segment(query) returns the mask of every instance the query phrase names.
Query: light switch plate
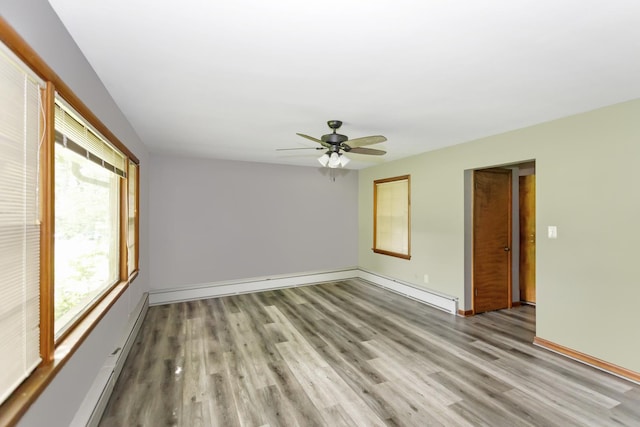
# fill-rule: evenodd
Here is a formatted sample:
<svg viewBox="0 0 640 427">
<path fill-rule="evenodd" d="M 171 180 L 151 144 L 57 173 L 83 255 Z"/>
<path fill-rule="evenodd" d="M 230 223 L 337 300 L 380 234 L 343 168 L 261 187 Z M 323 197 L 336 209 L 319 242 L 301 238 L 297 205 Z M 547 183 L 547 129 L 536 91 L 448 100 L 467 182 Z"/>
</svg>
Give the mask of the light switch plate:
<svg viewBox="0 0 640 427">
<path fill-rule="evenodd" d="M 551 239 L 557 239 L 557 226 L 548 226 L 548 238 Z"/>
</svg>

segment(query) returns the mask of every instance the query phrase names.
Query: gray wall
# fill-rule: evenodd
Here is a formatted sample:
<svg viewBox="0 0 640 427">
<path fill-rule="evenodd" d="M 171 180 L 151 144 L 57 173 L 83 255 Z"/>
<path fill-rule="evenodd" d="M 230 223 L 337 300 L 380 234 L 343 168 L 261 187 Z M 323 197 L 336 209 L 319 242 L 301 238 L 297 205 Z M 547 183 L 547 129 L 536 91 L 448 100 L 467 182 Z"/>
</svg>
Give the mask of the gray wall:
<svg viewBox="0 0 640 427">
<path fill-rule="evenodd" d="M 141 273 L 128 290 L 106 315 L 84 343 L 58 374 L 52 383 L 30 408 L 20 422 L 20 426 L 68 426 L 82 402 L 99 369 L 116 344 L 120 342 L 129 321 L 129 315 L 149 288 L 148 224 L 146 214 L 149 210 L 148 199 L 148 152 L 104 87 L 46 0 L 3 0 L 1 12 L 3 17 L 28 43 L 107 127 L 134 152 L 141 162 L 141 176 L 140 261 Z"/>
<path fill-rule="evenodd" d="M 328 169 L 163 156 L 153 154 L 152 158 L 150 203 L 151 255 L 151 281 L 153 289 L 167 289 L 237 279 L 352 267 L 357 266 L 357 171 L 339 170 L 334 182 L 329 178 Z"/>
</svg>

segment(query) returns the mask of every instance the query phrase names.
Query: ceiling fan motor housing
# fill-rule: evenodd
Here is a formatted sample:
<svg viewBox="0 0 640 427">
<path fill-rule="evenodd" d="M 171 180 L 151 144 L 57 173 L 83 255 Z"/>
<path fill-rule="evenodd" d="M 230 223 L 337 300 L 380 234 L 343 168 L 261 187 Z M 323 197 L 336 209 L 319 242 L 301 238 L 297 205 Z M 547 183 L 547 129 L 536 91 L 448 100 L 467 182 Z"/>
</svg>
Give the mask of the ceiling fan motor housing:
<svg viewBox="0 0 640 427">
<path fill-rule="evenodd" d="M 333 129 L 333 133 L 321 136 L 321 140 L 332 145 L 339 145 L 344 142 L 348 140 L 348 136 L 336 133 L 336 130 L 342 126 L 342 121 L 336 120 L 329 120 L 327 123 L 330 128 Z"/>
<path fill-rule="evenodd" d="M 322 136 L 321 139 L 324 142 L 326 142 L 333 145 L 339 145 L 343 142 L 347 141 L 348 137 L 345 135 L 334 133 L 330 133 L 332 134 L 327 134 Z"/>
</svg>

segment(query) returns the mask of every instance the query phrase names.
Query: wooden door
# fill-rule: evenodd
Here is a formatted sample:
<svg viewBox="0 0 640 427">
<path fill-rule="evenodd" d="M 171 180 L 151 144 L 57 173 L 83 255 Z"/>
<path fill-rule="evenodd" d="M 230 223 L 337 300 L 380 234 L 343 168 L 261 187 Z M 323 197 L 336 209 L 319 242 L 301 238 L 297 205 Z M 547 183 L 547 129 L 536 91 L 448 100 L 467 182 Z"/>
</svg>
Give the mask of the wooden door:
<svg viewBox="0 0 640 427">
<path fill-rule="evenodd" d="M 512 213 L 511 182 L 511 169 L 488 169 L 474 171 L 473 238 L 473 303 L 475 313 L 501 309 L 511 307 L 511 217 Z"/>
<path fill-rule="evenodd" d="M 536 257 L 535 198 L 535 175 L 519 176 L 520 247 L 519 276 L 520 300 L 525 302 L 536 303 L 535 261 Z"/>
</svg>

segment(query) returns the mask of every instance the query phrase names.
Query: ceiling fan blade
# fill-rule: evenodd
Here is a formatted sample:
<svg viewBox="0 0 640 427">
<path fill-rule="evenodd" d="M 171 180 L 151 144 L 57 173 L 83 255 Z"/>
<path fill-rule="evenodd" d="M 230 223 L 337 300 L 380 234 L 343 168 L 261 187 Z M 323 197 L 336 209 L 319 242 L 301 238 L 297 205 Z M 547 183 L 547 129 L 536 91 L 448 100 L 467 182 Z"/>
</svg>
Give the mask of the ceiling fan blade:
<svg viewBox="0 0 640 427">
<path fill-rule="evenodd" d="M 321 145 L 326 146 L 327 144 L 327 143 L 311 136 L 303 134 L 304 133 L 296 133 L 296 135 L 306 138 L 311 141 L 316 142 Z"/>
<path fill-rule="evenodd" d="M 297 150 L 303 150 L 307 149 L 318 150 L 323 150 L 326 148 L 320 147 L 302 147 L 298 148 L 282 148 L 276 149 L 276 151 L 280 151 Z"/>
<path fill-rule="evenodd" d="M 299 133 L 295 133 L 298 135 L 302 137 L 318 143 L 324 147 L 326 148 L 330 148 L 332 146 L 329 143 L 316 138 L 311 136 Z"/>
<path fill-rule="evenodd" d="M 370 136 L 352 139 L 344 142 L 352 148 L 360 147 L 368 145 L 371 145 L 387 141 L 387 138 L 381 135 L 377 135 L 373 136 Z"/>
<path fill-rule="evenodd" d="M 368 148 L 356 147 L 349 150 L 348 153 L 364 154 L 369 155 L 382 155 L 386 154 L 386 151 Z"/>
<path fill-rule="evenodd" d="M 322 143 L 322 141 L 314 137 L 307 135 L 299 133 L 296 133 L 297 135 L 302 137 L 313 141 L 318 143 Z"/>
</svg>

